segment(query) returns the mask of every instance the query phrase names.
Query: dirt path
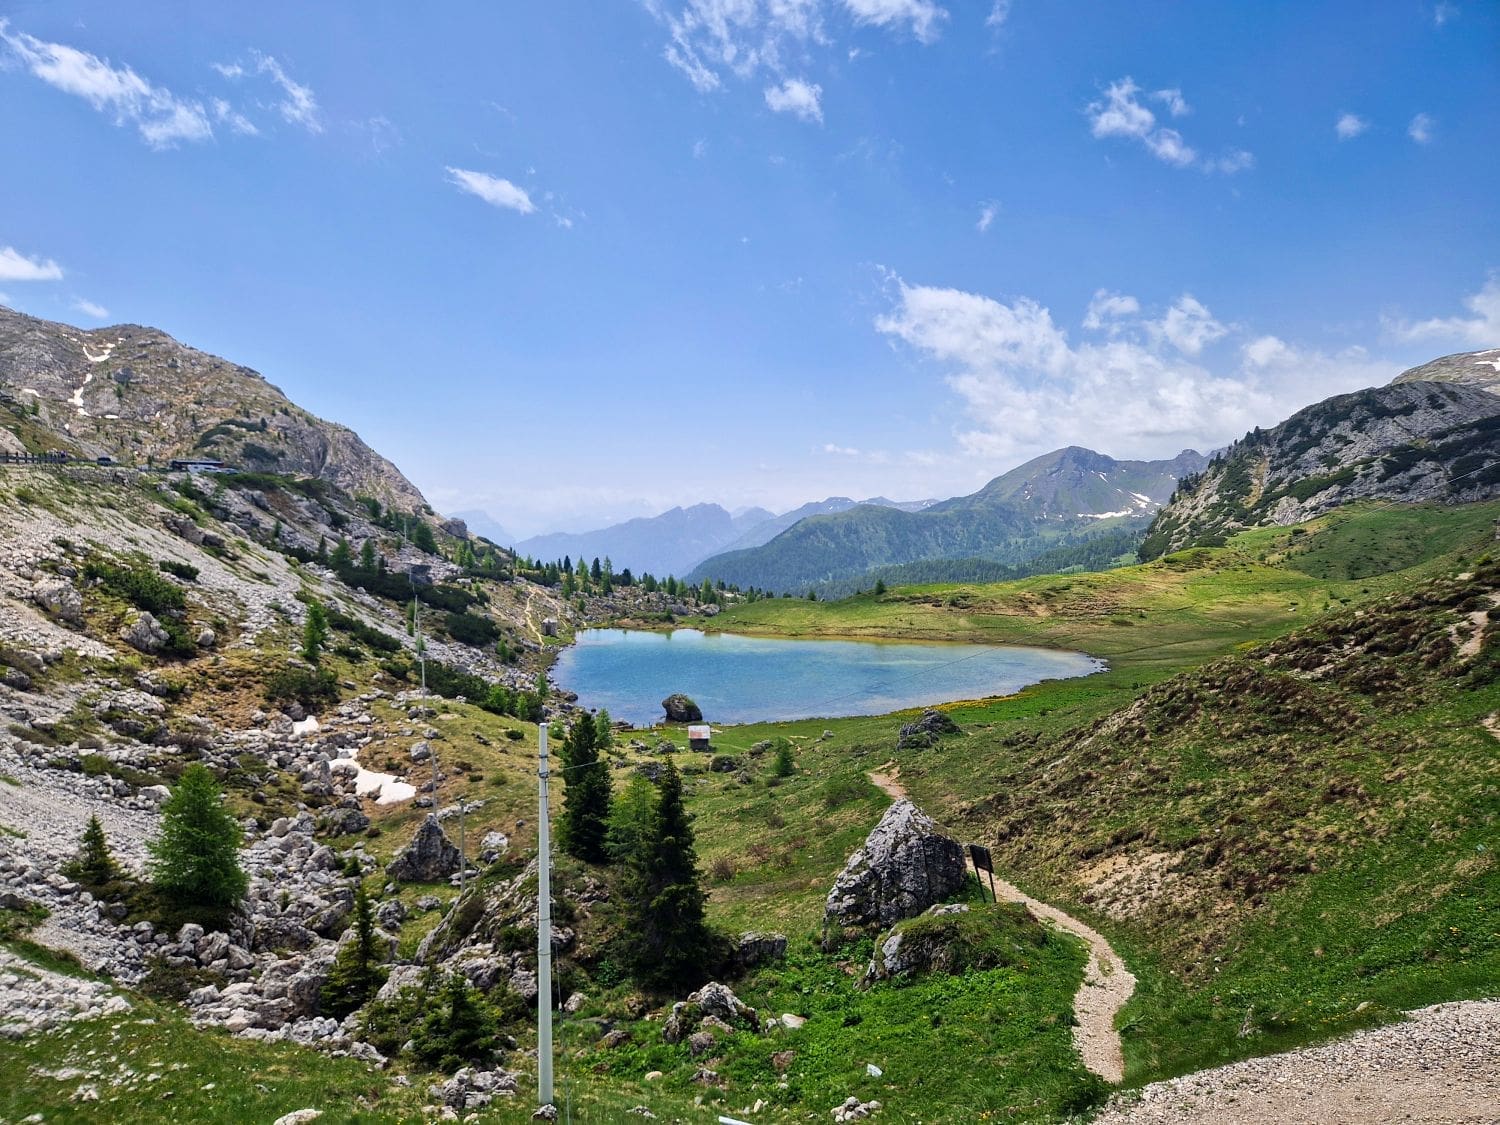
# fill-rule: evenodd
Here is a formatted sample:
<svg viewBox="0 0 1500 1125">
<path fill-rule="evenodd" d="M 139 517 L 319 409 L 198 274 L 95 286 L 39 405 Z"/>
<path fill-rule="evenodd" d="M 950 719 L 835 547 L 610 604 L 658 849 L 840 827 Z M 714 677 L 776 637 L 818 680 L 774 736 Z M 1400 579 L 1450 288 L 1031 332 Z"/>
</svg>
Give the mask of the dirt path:
<svg viewBox="0 0 1500 1125">
<path fill-rule="evenodd" d="M 909 796 L 899 781 L 900 768 L 898 763 L 888 762 L 878 770 L 873 770 L 868 773 L 869 780 L 895 801 Z"/>
<path fill-rule="evenodd" d="M 1500 740 L 1500 712 L 1494 712 L 1482 720 L 1482 724 L 1488 732 L 1498 740 Z"/>
<path fill-rule="evenodd" d="M 1103 936 L 1086 924 L 1055 907 L 1030 897 L 1010 883 L 996 877 L 995 885 L 998 895 L 1024 904 L 1037 916 L 1084 941 L 1090 951 L 1083 982 L 1074 997 L 1075 1026 L 1073 1036 L 1075 1046 L 1087 1068 L 1108 1082 L 1117 1084 L 1123 1079 L 1124 1061 L 1120 1037 L 1114 1026 L 1116 1015 L 1133 994 L 1137 981 Z"/>
<path fill-rule="evenodd" d="M 1412 1012 L 1404 1022 L 1360 1032 L 1335 1042 L 1278 1055 L 1260 1057 L 1158 1083 L 1119 1095 L 1095 1120 L 1093 1125 L 1162 1125 L 1192 1122 L 1201 1125 L 1362 1125 L 1369 1122 L 1443 1123 L 1447 1125 L 1492 1125 L 1500 1116 L 1500 1000 L 1447 1003 Z"/>
<path fill-rule="evenodd" d="M 1055 907 L 1030 897 L 1013 885 L 997 877 L 993 882 L 998 896 L 1023 903 L 1036 915 L 1061 930 L 1078 937 L 1088 946 L 1089 954 L 1083 982 L 1074 997 L 1075 1025 L 1073 1035 L 1074 1044 L 1085 1066 L 1108 1082 L 1118 1084 L 1123 1078 L 1124 1063 L 1121 1041 L 1114 1025 L 1115 1017 L 1133 993 L 1137 981 L 1103 936 L 1086 924 Z M 894 800 L 908 796 L 899 780 L 900 764 L 889 762 L 868 774 L 869 780 Z"/>
</svg>

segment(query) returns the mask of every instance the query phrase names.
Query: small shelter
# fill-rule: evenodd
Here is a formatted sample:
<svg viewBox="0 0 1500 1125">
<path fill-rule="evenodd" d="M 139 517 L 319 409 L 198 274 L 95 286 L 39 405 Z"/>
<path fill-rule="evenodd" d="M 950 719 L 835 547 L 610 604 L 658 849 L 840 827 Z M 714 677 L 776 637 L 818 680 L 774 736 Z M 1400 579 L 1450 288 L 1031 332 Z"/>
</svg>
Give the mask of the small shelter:
<svg viewBox="0 0 1500 1125">
<path fill-rule="evenodd" d="M 706 751 L 710 750 L 711 728 L 708 724 L 696 724 L 688 726 L 687 730 L 690 749 L 696 751 Z"/>
</svg>

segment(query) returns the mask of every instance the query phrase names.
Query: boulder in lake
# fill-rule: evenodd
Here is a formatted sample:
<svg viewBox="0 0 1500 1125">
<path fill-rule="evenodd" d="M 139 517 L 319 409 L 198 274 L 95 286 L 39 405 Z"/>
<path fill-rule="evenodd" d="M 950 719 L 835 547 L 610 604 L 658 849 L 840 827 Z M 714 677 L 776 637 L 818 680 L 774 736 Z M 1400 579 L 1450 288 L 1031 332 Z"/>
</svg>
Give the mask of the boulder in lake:
<svg viewBox="0 0 1500 1125">
<path fill-rule="evenodd" d="M 893 803 L 862 845 L 851 856 L 827 896 L 825 915 L 828 922 L 838 929 L 889 926 L 902 919 L 916 915 L 961 889 L 966 878 L 965 854 L 959 842 L 939 832 L 934 821 L 904 797 Z"/>
<path fill-rule="evenodd" d="M 681 693 L 675 693 L 662 701 L 667 721 L 681 723 L 696 723 L 702 721 L 703 715 L 700 708 L 692 699 Z"/>
</svg>

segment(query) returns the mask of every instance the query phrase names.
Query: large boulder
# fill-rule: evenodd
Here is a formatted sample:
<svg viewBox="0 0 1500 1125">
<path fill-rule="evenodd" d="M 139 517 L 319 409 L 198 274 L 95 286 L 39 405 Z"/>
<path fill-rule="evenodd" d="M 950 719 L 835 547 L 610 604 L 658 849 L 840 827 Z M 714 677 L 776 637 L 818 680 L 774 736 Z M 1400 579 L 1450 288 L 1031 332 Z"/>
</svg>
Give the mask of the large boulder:
<svg viewBox="0 0 1500 1125">
<path fill-rule="evenodd" d="M 387 876 L 398 881 L 415 882 L 432 882 L 439 881 L 458 871 L 461 863 L 460 851 L 449 840 L 435 815 L 429 814 L 411 843 L 401 851 L 387 868 Z"/>
<path fill-rule="evenodd" d="M 759 1030 L 759 1019 L 756 1011 L 738 998 L 728 986 L 718 982 L 709 982 L 682 1001 L 674 1004 L 663 1024 L 663 1037 L 668 1044 L 681 1042 L 705 1023 L 728 1030 L 745 1027 L 753 1031 Z"/>
<path fill-rule="evenodd" d="M 926 709 L 918 720 L 903 726 L 900 730 L 896 750 L 924 749 L 935 745 L 939 737 L 959 732 L 960 728 L 949 716 L 937 710 Z"/>
<path fill-rule="evenodd" d="M 703 718 L 701 710 L 692 699 L 681 693 L 674 693 L 662 701 L 667 721 L 681 723 L 694 723 L 701 722 Z"/>
<path fill-rule="evenodd" d="M 31 600 L 48 613 L 68 623 L 77 624 L 82 622 L 82 596 L 72 583 L 59 578 L 44 578 L 37 581 L 30 592 Z"/>
<path fill-rule="evenodd" d="M 155 654 L 166 646 L 170 639 L 169 635 L 151 613 L 142 611 L 130 625 L 121 630 L 120 636 L 134 648 L 146 654 Z"/>
<path fill-rule="evenodd" d="M 863 844 L 851 856 L 827 896 L 825 915 L 829 923 L 842 929 L 886 926 L 913 916 L 960 890 L 966 878 L 966 862 L 961 844 L 938 831 L 934 821 L 904 797 L 894 802 Z"/>
</svg>

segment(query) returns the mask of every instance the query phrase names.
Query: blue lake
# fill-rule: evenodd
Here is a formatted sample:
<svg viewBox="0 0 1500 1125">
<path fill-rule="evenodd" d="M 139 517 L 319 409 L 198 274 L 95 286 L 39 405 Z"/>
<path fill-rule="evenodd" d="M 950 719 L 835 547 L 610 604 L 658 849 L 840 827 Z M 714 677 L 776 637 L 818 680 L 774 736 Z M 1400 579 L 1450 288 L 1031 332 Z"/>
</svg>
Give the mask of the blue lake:
<svg viewBox="0 0 1500 1125">
<path fill-rule="evenodd" d="M 678 691 L 697 701 L 709 723 L 727 724 L 880 714 L 935 703 L 1008 694 L 1041 680 L 1078 677 L 1104 669 L 1103 662 L 1081 653 L 1028 647 L 962 644 L 780 639 L 680 629 L 669 633 L 604 629 L 579 632 L 576 643 L 563 651 L 551 674 L 554 684 L 578 694 L 582 706 L 608 709 L 612 717 L 644 726 L 664 719 L 660 701 Z"/>
</svg>

